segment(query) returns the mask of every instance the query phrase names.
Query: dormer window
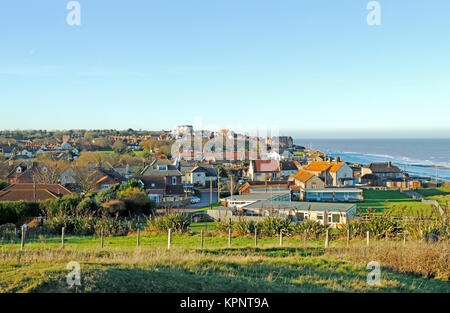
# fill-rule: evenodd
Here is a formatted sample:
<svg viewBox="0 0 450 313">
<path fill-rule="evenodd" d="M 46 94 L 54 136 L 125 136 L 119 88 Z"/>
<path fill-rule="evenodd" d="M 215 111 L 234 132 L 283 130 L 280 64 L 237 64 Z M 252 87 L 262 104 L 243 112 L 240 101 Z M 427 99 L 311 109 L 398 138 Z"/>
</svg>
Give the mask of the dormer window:
<svg viewBox="0 0 450 313">
<path fill-rule="evenodd" d="M 167 171 L 167 165 L 158 165 L 158 171 Z"/>
<path fill-rule="evenodd" d="M 176 185 L 177 183 L 177 178 L 176 177 L 172 177 L 172 185 Z"/>
<path fill-rule="evenodd" d="M 18 172 L 16 173 L 22 173 L 22 168 L 20 167 L 18 167 L 16 171 Z"/>
</svg>

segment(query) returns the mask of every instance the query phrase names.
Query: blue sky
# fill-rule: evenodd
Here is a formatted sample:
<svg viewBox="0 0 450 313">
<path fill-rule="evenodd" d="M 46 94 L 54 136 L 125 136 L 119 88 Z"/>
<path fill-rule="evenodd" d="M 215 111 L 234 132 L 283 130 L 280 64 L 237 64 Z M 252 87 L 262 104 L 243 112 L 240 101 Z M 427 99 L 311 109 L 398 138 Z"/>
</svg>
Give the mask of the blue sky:
<svg viewBox="0 0 450 313">
<path fill-rule="evenodd" d="M 170 129 L 179 124 L 193 124 L 195 119 L 202 119 L 204 125 L 225 128 L 241 125 L 266 125 L 279 127 L 281 132 L 307 138 L 362 137 L 450 137 L 450 0 L 415 1 L 397 0 L 381 0 L 381 26 L 367 26 L 367 1 L 355 0 L 169 0 L 125 1 L 81 0 L 81 26 L 69 26 L 66 22 L 68 0 L 15 0 L 2 3 L 0 10 L 0 129 L 127 129 Z"/>
</svg>

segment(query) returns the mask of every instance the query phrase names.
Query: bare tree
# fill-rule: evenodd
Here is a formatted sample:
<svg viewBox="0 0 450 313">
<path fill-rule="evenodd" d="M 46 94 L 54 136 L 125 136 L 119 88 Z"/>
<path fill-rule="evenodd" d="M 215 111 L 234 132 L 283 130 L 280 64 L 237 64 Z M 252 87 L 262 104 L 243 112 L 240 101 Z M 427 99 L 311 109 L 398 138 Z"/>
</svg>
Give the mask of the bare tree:
<svg viewBox="0 0 450 313">
<path fill-rule="evenodd" d="M 63 173 L 69 166 L 67 162 L 61 161 L 46 161 L 33 168 L 33 178 L 36 183 L 45 184 L 59 184 Z"/>
<path fill-rule="evenodd" d="M 89 167 L 81 166 L 73 166 L 74 175 L 73 178 L 75 182 L 80 188 L 81 192 L 88 193 L 94 191 L 95 184 L 96 182 L 95 178 L 91 175 L 93 173 L 92 172 Z"/>
</svg>

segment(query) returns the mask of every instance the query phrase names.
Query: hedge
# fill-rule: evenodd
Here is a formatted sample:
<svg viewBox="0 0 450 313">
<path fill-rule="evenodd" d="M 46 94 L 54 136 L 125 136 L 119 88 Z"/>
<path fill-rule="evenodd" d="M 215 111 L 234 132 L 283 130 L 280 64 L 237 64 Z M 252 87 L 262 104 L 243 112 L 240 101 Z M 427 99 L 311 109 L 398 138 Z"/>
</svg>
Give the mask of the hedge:
<svg viewBox="0 0 450 313">
<path fill-rule="evenodd" d="M 40 203 L 36 202 L 19 201 L 15 202 L 0 202 L 0 225 L 8 223 L 18 224 L 23 218 L 30 217 L 35 217 L 40 216 L 42 211 Z"/>
</svg>

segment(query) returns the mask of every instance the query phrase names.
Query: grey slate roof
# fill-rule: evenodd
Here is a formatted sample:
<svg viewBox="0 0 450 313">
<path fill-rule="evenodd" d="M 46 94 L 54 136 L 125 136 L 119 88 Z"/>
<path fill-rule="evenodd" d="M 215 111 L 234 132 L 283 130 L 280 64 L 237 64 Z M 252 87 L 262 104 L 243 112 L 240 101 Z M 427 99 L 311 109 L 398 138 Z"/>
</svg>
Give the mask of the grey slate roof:
<svg viewBox="0 0 450 313">
<path fill-rule="evenodd" d="M 345 212 L 353 208 L 356 204 L 338 203 L 312 202 L 281 201 L 259 201 L 245 206 L 244 205 L 243 209 L 267 209 L 269 208 L 285 210 L 294 210 L 309 211 L 307 210 L 316 211 L 339 212 Z"/>
<path fill-rule="evenodd" d="M 379 173 L 401 173 L 402 171 L 396 166 L 388 162 L 384 163 L 371 163 L 364 166 L 364 168 L 369 168 L 374 174 Z"/>
</svg>

